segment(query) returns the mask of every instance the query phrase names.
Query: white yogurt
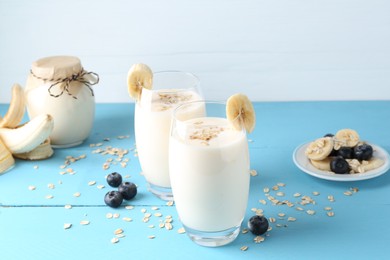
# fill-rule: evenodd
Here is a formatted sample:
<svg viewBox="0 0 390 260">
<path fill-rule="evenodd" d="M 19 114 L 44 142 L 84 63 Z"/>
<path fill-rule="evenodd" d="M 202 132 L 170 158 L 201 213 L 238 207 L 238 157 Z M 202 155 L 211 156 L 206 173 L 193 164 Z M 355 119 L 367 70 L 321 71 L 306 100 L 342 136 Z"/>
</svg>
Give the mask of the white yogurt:
<svg viewBox="0 0 390 260">
<path fill-rule="evenodd" d="M 176 206 L 181 222 L 186 226 L 195 230 L 208 232 L 225 230 L 240 225 L 245 215 L 249 190 L 250 168 L 248 146 L 245 133 L 232 128 L 227 120 L 223 118 L 208 118 L 204 117 L 185 121 L 180 123 L 170 137 L 169 165 L 172 188 Z"/>
<path fill-rule="evenodd" d="M 154 91 L 143 89 L 141 100 L 135 105 L 135 136 L 138 155 L 143 174 L 148 182 L 157 186 L 169 188 L 171 187 L 169 175 L 168 160 L 168 146 L 170 130 L 172 118 L 172 110 L 182 103 L 189 101 L 200 100 L 200 96 L 194 91 L 175 89 L 164 89 Z M 200 116 L 204 114 L 204 110 L 203 106 L 197 106 L 187 111 L 185 116 L 191 117 L 196 116 Z"/>
</svg>

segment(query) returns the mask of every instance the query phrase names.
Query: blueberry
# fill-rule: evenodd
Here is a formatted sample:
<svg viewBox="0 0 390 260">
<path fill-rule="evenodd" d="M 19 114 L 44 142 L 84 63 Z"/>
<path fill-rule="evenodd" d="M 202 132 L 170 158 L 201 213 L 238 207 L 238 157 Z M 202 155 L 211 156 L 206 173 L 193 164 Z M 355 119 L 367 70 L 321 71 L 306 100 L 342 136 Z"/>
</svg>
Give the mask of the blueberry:
<svg viewBox="0 0 390 260">
<path fill-rule="evenodd" d="M 248 222 L 248 227 L 251 232 L 255 235 L 261 235 L 265 233 L 268 229 L 269 225 L 268 219 L 263 216 L 260 216 L 256 215 L 252 217 L 251 217 Z"/>
<path fill-rule="evenodd" d="M 352 159 L 354 157 L 354 153 L 353 148 L 349 147 L 342 147 L 338 150 L 337 155 L 343 157 L 345 159 Z"/>
<path fill-rule="evenodd" d="M 137 192 L 137 187 L 134 183 L 130 182 L 123 182 L 125 183 L 121 183 L 118 189 L 118 190 L 122 195 L 124 200 L 130 200 L 136 196 Z"/>
<path fill-rule="evenodd" d="M 104 198 L 105 204 L 113 208 L 117 208 L 121 205 L 123 201 L 123 197 L 121 193 L 118 191 L 111 191 L 107 192 Z"/>
<path fill-rule="evenodd" d="M 330 133 L 328 133 L 323 136 L 324 137 L 334 137 L 334 134 Z"/>
<path fill-rule="evenodd" d="M 111 173 L 107 176 L 107 180 L 106 178 L 108 184 L 112 187 L 118 187 L 122 182 L 122 177 L 119 173 L 115 172 Z"/>
<path fill-rule="evenodd" d="M 373 149 L 371 145 L 367 144 L 361 144 L 363 145 L 359 145 L 354 148 L 354 157 L 359 160 L 370 160 L 373 155 Z"/>
<path fill-rule="evenodd" d="M 340 156 L 338 156 L 331 161 L 330 165 L 331 171 L 337 174 L 344 174 L 349 173 L 349 169 L 350 170 L 348 162 L 343 158 Z"/>
</svg>

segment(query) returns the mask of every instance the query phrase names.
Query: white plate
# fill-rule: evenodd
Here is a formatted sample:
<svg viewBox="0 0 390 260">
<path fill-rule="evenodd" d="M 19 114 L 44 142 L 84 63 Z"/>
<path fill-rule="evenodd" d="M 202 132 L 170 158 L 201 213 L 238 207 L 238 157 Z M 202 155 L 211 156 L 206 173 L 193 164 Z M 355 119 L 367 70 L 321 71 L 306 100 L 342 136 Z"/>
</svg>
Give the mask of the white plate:
<svg viewBox="0 0 390 260">
<path fill-rule="evenodd" d="M 319 170 L 312 165 L 309 160 L 305 154 L 305 151 L 310 142 L 301 145 L 296 148 L 293 154 L 293 160 L 296 166 L 304 172 L 315 177 L 335 181 L 354 181 L 370 179 L 381 175 L 387 172 L 390 168 L 390 157 L 386 150 L 376 145 L 370 144 L 373 148 L 374 151 L 373 156 L 381 159 L 386 162 L 379 168 L 364 173 L 350 174 L 336 174 L 332 172 Z"/>
</svg>

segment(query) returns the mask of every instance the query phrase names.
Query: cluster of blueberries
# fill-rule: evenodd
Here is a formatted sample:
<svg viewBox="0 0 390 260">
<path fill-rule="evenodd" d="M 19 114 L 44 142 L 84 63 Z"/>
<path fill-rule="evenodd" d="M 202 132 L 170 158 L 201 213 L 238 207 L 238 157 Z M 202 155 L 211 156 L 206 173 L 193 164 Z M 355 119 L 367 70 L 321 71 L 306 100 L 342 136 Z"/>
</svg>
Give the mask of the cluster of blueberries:
<svg viewBox="0 0 390 260">
<path fill-rule="evenodd" d="M 131 200 L 136 196 L 137 192 L 137 187 L 134 183 L 130 182 L 122 182 L 122 177 L 118 172 L 113 172 L 108 175 L 106 179 L 109 185 L 114 188 L 118 188 L 118 190 L 114 190 L 107 192 L 104 198 L 105 204 L 113 208 L 118 208 L 123 202 L 123 200 Z M 249 219 L 248 224 L 248 229 L 255 235 L 261 235 L 265 233 L 268 229 L 269 223 L 266 217 L 262 216 L 255 215 Z"/>
<path fill-rule="evenodd" d="M 105 204 L 113 208 L 117 208 L 122 204 L 123 200 L 130 200 L 134 198 L 136 196 L 137 192 L 137 187 L 134 183 L 130 182 L 122 182 L 122 177 L 119 173 L 115 172 L 113 172 L 108 175 L 106 179 L 108 184 L 112 187 L 114 188 L 118 188 L 118 190 L 114 190 L 107 192 L 104 198 Z"/>
</svg>

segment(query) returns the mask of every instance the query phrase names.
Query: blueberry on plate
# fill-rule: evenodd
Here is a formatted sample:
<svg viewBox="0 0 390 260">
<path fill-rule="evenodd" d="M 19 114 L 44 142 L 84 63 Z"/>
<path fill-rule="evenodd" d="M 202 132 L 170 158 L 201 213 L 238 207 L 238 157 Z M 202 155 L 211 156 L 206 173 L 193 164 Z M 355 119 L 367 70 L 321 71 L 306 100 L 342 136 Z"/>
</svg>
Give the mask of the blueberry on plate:
<svg viewBox="0 0 390 260">
<path fill-rule="evenodd" d="M 358 160 L 369 160 L 372 158 L 373 154 L 373 149 L 371 145 L 367 144 L 361 144 L 363 145 L 359 145 L 354 148 L 354 157 Z"/>
<path fill-rule="evenodd" d="M 350 159 L 354 158 L 354 152 L 353 148 L 349 147 L 340 147 L 340 148 L 337 152 L 337 156 L 340 156 L 344 158 L 345 159 Z"/>
<path fill-rule="evenodd" d="M 124 182 L 119 185 L 118 190 L 122 195 L 124 200 L 130 200 L 136 196 L 137 192 L 137 187 L 134 183 L 130 182 Z"/>
<path fill-rule="evenodd" d="M 123 197 L 121 193 L 118 191 L 111 191 L 107 192 L 104 198 L 105 204 L 113 208 L 117 208 L 121 205 L 123 201 Z"/>
<path fill-rule="evenodd" d="M 248 222 L 248 227 L 252 234 L 257 235 L 261 235 L 265 233 L 268 229 L 269 225 L 268 219 L 263 216 L 260 216 L 256 215 L 252 217 L 251 217 Z"/>
<path fill-rule="evenodd" d="M 340 156 L 338 156 L 333 159 L 330 164 L 331 171 L 337 174 L 345 174 L 349 173 L 350 169 L 348 162 L 343 158 Z"/>
<path fill-rule="evenodd" d="M 334 137 L 334 134 L 330 133 L 328 133 L 323 136 L 324 137 Z"/>
<path fill-rule="evenodd" d="M 112 187 L 118 187 L 122 182 L 122 177 L 119 173 L 115 172 L 111 173 L 107 176 L 107 180 L 106 178 L 108 184 Z"/>
</svg>

